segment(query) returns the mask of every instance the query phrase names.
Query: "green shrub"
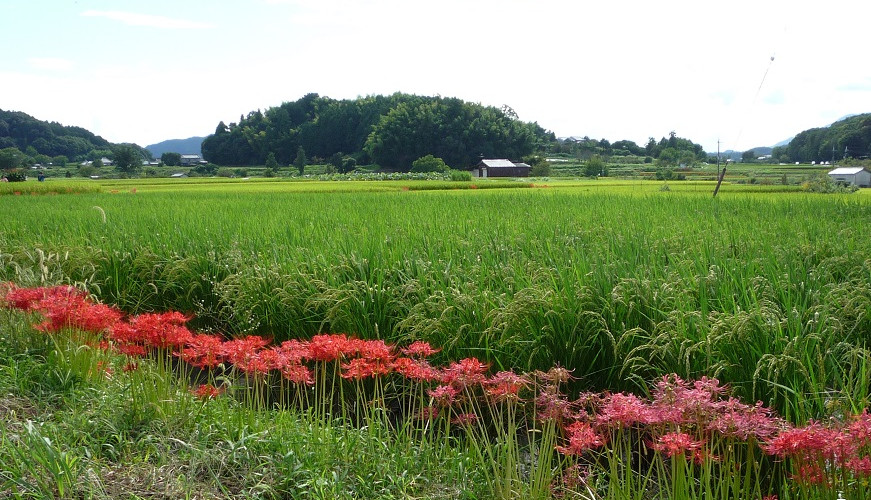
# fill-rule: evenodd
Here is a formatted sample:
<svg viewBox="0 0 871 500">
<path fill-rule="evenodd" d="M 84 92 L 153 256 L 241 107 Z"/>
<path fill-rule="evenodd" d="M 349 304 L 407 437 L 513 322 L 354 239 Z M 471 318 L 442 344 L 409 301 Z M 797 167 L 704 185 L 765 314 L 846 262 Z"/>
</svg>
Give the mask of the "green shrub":
<svg viewBox="0 0 871 500">
<path fill-rule="evenodd" d="M 808 192 L 829 194 L 830 193 L 852 193 L 857 191 L 858 187 L 852 184 L 846 185 L 840 183 L 836 183 L 825 173 L 821 172 L 812 175 L 809 179 L 802 184 L 802 190 Z"/>
<path fill-rule="evenodd" d="M 19 169 L 10 169 L 12 170 L 7 170 L 3 172 L 3 176 L 10 182 L 24 182 L 27 178 L 26 174 L 23 170 Z"/>
<path fill-rule="evenodd" d="M 448 171 L 451 181 L 471 181 L 472 177 L 471 172 L 467 171 L 455 170 L 452 169 Z"/>
<path fill-rule="evenodd" d="M 419 158 L 412 163 L 411 172 L 415 172 L 419 173 L 424 172 L 446 172 L 450 169 L 441 158 L 437 158 L 430 154 Z"/>
</svg>

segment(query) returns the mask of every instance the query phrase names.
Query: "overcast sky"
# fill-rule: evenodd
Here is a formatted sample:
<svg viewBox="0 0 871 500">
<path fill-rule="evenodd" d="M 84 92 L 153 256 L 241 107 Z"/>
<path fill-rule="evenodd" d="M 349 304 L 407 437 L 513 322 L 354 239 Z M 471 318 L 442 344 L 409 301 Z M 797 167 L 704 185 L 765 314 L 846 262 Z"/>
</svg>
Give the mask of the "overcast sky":
<svg viewBox="0 0 871 500">
<path fill-rule="evenodd" d="M 715 152 L 719 138 L 723 150 L 772 145 L 810 127 L 824 126 L 848 114 L 871 112 L 871 3 L 861 0 L 798 1 L 508 0 L 130 0 L 0 0 L 0 109 L 22 111 L 43 120 L 84 127 L 113 142 L 134 142 L 142 146 L 165 140 L 213 133 L 219 121 L 236 122 L 241 114 L 295 100 L 310 92 L 339 99 L 398 92 L 456 97 L 486 105 L 510 105 L 523 121 L 534 121 L 558 135 L 631 140 L 643 145 L 649 136 L 662 137 L 673 131 Z"/>
</svg>

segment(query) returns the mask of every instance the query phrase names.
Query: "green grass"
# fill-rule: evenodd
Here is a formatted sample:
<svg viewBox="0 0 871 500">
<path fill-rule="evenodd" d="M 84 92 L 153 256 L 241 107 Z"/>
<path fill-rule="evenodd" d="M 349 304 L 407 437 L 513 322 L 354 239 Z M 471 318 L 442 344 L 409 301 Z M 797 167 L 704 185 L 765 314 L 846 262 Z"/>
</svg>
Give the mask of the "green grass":
<svg viewBox="0 0 871 500">
<path fill-rule="evenodd" d="M 870 387 L 848 376 L 868 365 L 871 295 L 871 238 L 866 237 L 871 217 L 868 189 L 852 195 L 812 195 L 794 191 L 793 186 L 725 184 L 714 200 L 712 182 L 668 182 L 669 192 L 661 191 L 663 183 L 632 180 L 536 182 L 533 189 L 448 189 L 457 184 L 428 181 L 348 182 L 212 179 L 147 179 L 99 182 L 102 192 L 68 196 L 10 196 L 2 201 L 9 210 L 0 233 L 0 278 L 24 285 L 61 282 L 79 283 L 103 300 L 131 312 L 180 310 L 197 315 L 194 326 L 238 335 L 252 333 L 282 339 L 329 331 L 384 338 L 393 342 L 422 339 L 444 347 L 445 360 L 475 355 L 500 367 L 547 368 L 556 363 L 574 370 L 578 389 L 642 390 L 658 375 L 674 372 L 688 378 L 709 374 L 734 385 L 737 394 L 747 400 L 761 399 L 797 421 L 820 416 L 833 404 L 864 407 Z M 525 185 L 506 181 L 472 181 L 481 187 Z"/>
</svg>

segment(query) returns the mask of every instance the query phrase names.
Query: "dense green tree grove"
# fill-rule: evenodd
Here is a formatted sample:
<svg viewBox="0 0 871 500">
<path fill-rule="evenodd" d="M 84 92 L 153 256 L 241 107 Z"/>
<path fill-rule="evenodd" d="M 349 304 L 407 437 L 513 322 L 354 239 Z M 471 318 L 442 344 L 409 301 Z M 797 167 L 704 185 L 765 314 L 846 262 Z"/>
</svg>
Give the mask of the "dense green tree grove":
<svg viewBox="0 0 871 500">
<path fill-rule="evenodd" d="M 836 161 L 845 158 L 865 158 L 871 156 L 871 114 L 860 114 L 837 122 L 827 127 L 805 130 L 794 137 L 788 145 L 775 148 L 772 156 L 780 161 L 799 162 L 809 162 Z"/>
<path fill-rule="evenodd" d="M 0 110 L 0 149 L 9 148 L 15 148 L 32 156 L 39 154 L 50 156 L 64 156 L 68 158 L 81 158 L 93 149 L 106 149 L 111 145 L 108 141 L 80 127 L 64 126 L 58 123 L 41 121 L 21 112 L 8 111 Z"/>
<path fill-rule="evenodd" d="M 74 126 L 65 126 L 55 122 L 42 121 L 22 112 L 0 110 L 0 150 L 7 150 L 7 156 L 17 156 L 19 164 L 23 166 L 32 163 L 62 165 L 70 161 L 78 161 L 98 159 L 104 156 L 111 157 L 122 145 L 115 145 L 83 128 Z M 126 145 L 131 147 L 139 157 L 148 158 L 148 153 L 138 145 Z"/>
<path fill-rule="evenodd" d="M 219 165 L 261 165 L 272 152 L 280 164 L 295 164 L 300 147 L 311 158 L 351 157 L 357 162 L 372 162 L 389 169 L 408 170 L 415 159 L 431 154 L 444 160 L 447 164 L 460 168 L 476 163 L 480 156 L 519 158 L 534 151 L 548 140 L 548 135 L 538 124 L 521 122 L 499 109 L 465 102 L 455 98 L 429 97 L 396 93 L 389 96 L 370 96 L 353 100 L 336 100 L 311 93 L 298 100 L 262 111 L 256 110 L 241 118 L 239 123 L 219 124 L 214 134 L 203 140 L 204 159 Z"/>
<path fill-rule="evenodd" d="M 707 156 L 702 146 L 684 138 L 679 137 L 675 132 L 671 132 L 668 138 L 664 137 L 658 141 L 651 136 L 644 148 L 630 140 L 622 140 L 611 143 L 606 139 L 594 139 L 587 137 L 579 138 L 573 137 L 560 140 L 552 140 L 548 147 L 548 153 L 568 154 L 586 160 L 598 155 L 603 158 L 608 158 L 614 155 L 648 157 L 651 162 L 654 158 L 660 166 L 676 167 L 681 164 L 691 166 L 706 160 Z"/>
</svg>

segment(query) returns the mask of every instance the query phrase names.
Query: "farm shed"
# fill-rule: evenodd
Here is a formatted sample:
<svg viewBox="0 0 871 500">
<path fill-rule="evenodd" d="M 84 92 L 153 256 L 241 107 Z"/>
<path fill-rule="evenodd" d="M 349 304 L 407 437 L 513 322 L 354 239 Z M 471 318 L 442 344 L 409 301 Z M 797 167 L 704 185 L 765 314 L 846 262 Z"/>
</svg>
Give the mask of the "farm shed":
<svg viewBox="0 0 871 500">
<path fill-rule="evenodd" d="M 839 167 L 827 172 L 832 181 L 843 184 L 854 185 L 861 187 L 871 187 L 871 171 L 864 167 Z"/>
<path fill-rule="evenodd" d="M 529 177 L 530 166 L 524 163 L 515 163 L 505 159 L 482 159 L 477 165 L 472 168 L 472 173 L 473 177 L 485 178 L 492 177 Z"/>
<path fill-rule="evenodd" d="M 206 162 L 197 154 L 181 154 L 181 166 L 185 166 L 195 165 Z"/>
</svg>

